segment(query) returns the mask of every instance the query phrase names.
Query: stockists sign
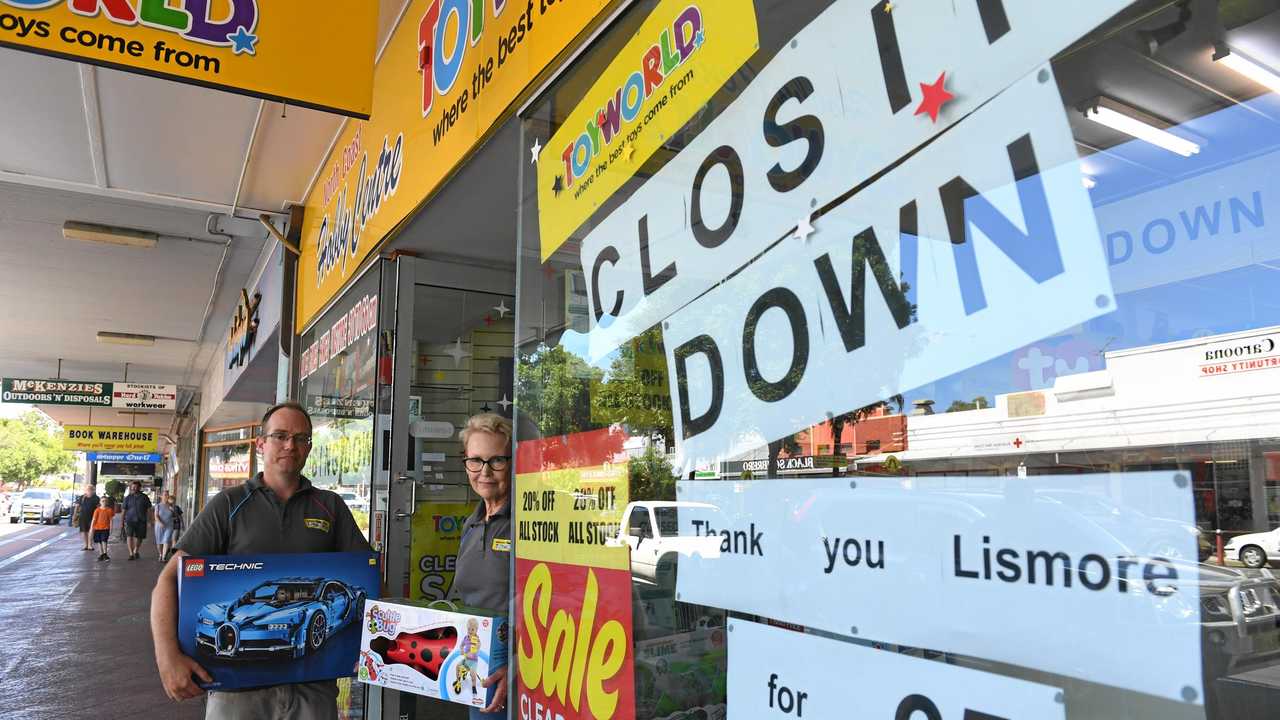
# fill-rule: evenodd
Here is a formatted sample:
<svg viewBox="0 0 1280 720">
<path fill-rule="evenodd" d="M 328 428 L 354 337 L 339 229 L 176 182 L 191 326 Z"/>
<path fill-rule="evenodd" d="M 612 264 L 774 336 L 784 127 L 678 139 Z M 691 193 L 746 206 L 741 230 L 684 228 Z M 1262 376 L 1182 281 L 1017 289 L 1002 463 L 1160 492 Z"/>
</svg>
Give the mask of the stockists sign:
<svg viewBox="0 0 1280 720">
<path fill-rule="evenodd" d="M 112 382 L 88 382 L 64 380 L 49 380 L 10 378 L 3 378 L 2 397 L 4 403 L 16 403 L 110 407 L 112 403 Z"/>
<path fill-rule="evenodd" d="M 157 451 L 159 430 L 150 428 L 141 428 L 100 426 L 64 425 L 64 439 L 63 446 L 65 450 L 86 451 L 136 452 L 153 453 Z"/>
<path fill-rule="evenodd" d="M 442 184 L 528 86 L 609 4 L 603 0 L 515 2 L 482 2 L 478 0 L 411 0 L 375 71 L 373 113 L 369 123 L 348 122 L 307 197 L 298 278 L 296 326 L 300 333 L 357 270 L 384 238 Z"/>
<path fill-rule="evenodd" d="M 759 47 L 753 0 L 715 0 L 700 2 L 665 0 L 655 8 L 539 154 L 537 174 L 541 252 L 544 261 L 619 188 L 634 175 L 655 152 L 698 111 Z"/>
<path fill-rule="evenodd" d="M 898 479 L 863 477 L 849 483 L 799 479 L 779 481 L 679 481 L 679 535 L 719 540 L 719 552 L 681 557 L 676 588 L 683 601 L 774 618 L 846 636 L 974 656 L 1186 702 L 1203 698 L 1201 674 L 1200 571 L 1196 563 L 1192 498 L 1185 475 L 1165 472 L 1071 477 L 1070 484 L 1046 481 L 991 479 L 986 491 L 947 492 L 907 487 Z M 1102 526 L 1057 499 L 1066 495 L 1108 504 L 1141 521 Z M 1107 493 L 1122 486 L 1129 505 Z"/>
<path fill-rule="evenodd" d="M 364 118 L 370 114 L 377 25 L 378 2 L 357 2 L 323 5 L 307 0 L 0 0 L 0 45 L 22 50 L 269 99 Z"/>
<path fill-rule="evenodd" d="M 176 409 L 177 389 L 176 385 L 166 385 L 135 383 L 89 382 L 83 381 L 7 378 L 3 380 L 2 402 L 53 405 L 67 405 L 142 410 L 172 410 Z"/>
</svg>

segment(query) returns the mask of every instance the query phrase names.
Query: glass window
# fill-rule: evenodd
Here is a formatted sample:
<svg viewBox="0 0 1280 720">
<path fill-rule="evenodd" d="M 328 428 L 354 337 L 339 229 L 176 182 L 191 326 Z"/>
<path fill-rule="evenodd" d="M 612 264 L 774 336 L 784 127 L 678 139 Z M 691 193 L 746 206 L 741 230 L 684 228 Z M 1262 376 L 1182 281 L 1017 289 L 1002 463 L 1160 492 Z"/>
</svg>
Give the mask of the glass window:
<svg viewBox="0 0 1280 720">
<path fill-rule="evenodd" d="M 1268 677 L 1280 661 L 1280 587 L 1270 569 L 1280 552 L 1280 285 L 1272 170 L 1280 140 L 1280 9 L 1265 0 L 1213 3 L 1107 0 L 1080 5 L 987 1 L 924 6 L 893 2 L 747 0 L 694 4 L 636 1 L 522 114 L 521 205 L 516 347 L 517 493 L 516 604 L 541 591 L 569 615 L 585 612 L 586 577 L 631 644 L 618 701 L 638 717 L 720 716 L 740 702 L 791 715 L 876 701 L 888 716 L 936 716 L 935 696 L 974 698 L 966 708 L 996 716 L 1235 718 L 1268 713 L 1280 690 Z M 550 697 L 540 675 L 555 663 L 539 653 L 520 658 L 516 689 L 536 702 Z M 1009 700 L 1016 680 L 1043 690 L 1052 706 Z M 620 543 L 616 527 L 633 536 L 655 511 L 657 540 Z M 547 626 L 523 618 L 517 640 L 546 642 Z M 860 667 L 860 679 L 827 679 L 820 666 Z M 730 675 L 725 667 L 745 668 L 768 650 L 775 664 Z M 546 506 L 559 490 L 596 501 Z"/>
</svg>

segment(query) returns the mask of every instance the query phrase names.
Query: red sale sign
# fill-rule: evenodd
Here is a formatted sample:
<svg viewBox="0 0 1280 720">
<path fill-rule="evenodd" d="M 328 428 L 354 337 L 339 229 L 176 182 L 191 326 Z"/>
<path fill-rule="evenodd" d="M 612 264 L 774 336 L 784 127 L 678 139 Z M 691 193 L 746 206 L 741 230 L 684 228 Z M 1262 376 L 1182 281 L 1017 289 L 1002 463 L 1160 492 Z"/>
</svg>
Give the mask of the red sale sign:
<svg viewBox="0 0 1280 720">
<path fill-rule="evenodd" d="M 632 637 L 631 577 L 629 571 L 517 559 L 516 568 L 518 589 L 517 676 L 518 716 L 524 720 L 562 720 L 566 718 L 633 718 L 635 700 Z"/>
</svg>

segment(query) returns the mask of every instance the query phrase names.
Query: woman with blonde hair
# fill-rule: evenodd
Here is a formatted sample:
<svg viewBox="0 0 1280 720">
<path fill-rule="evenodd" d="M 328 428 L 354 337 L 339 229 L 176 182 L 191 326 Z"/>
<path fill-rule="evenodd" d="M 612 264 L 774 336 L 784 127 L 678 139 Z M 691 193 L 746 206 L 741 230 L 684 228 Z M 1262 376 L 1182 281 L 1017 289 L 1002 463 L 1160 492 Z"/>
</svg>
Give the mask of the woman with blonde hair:
<svg viewBox="0 0 1280 720">
<path fill-rule="evenodd" d="M 456 565 L 456 573 L 449 597 L 464 604 L 509 615 L 509 576 L 511 564 L 511 508 L 512 426 L 509 420 L 497 414 L 483 413 L 470 418 L 460 433 L 464 467 L 471 487 L 481 500 L 465 522 Z M 481 678 L 484 688 L 496 688 L 492 701 L 485 709 L 471 708 L 471 720 L 488 720 L 506 717 L 505 708 L 507 692 L 507 657 L 490 657 L 489 677 Z"/>
</svg>

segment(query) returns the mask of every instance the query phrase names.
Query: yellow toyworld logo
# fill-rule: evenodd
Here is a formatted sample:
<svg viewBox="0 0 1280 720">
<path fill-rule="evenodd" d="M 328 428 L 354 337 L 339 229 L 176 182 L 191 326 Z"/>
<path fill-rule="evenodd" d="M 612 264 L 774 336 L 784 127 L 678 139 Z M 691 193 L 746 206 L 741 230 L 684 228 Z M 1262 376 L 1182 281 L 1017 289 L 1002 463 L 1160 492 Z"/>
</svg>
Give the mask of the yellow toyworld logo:
<svg viewBox="0 0 1280 720">
<path fill-rule="evenodd" d="M 319 518 L 304 518 L 304 526 L 309 529 L 317 530 L 323 532 L 329 532 L 331 527 L 330 522 L 327 520 Z"/>
</svg>

